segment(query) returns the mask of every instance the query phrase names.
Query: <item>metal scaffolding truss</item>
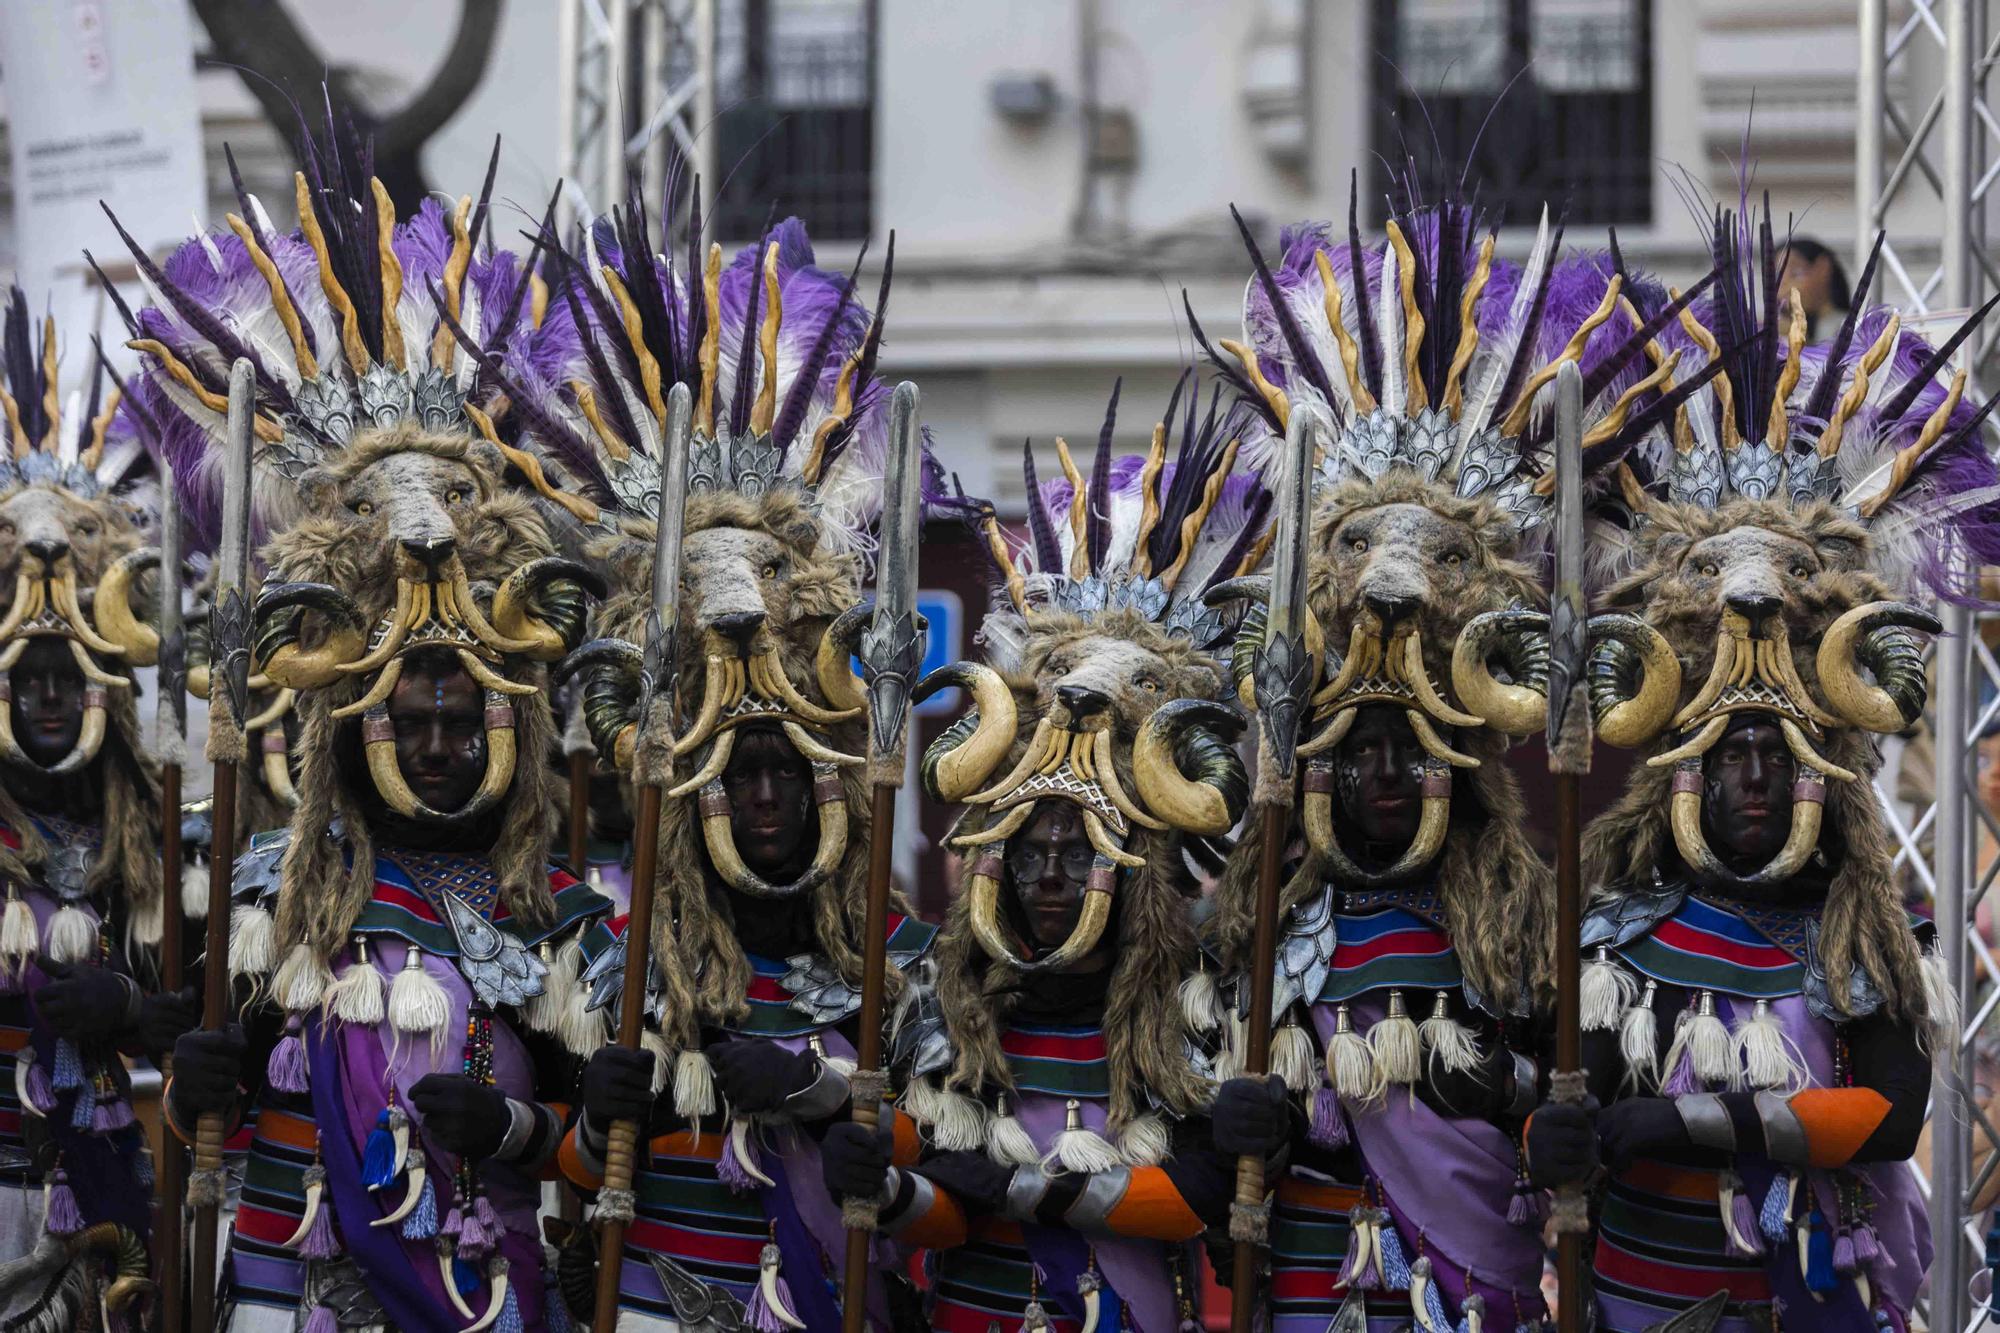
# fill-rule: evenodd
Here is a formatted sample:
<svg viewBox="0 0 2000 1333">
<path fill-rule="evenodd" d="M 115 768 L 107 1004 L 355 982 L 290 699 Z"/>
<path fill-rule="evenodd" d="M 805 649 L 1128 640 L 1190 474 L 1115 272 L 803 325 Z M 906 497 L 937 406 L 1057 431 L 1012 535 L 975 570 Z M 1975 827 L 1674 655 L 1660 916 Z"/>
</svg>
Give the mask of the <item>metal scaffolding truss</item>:
<svg viewBox="0 0 2000 1333">
<path fill-rule="evenodd" d="M 559 0 L 558 137 L 565 190 L 559 209 L 561 224 L 623 201 L 636 173 L 649 207 L 657 207 L 671 161 L 692 163 L 712 194 L 714 173 L 706 159 L 714 138 L 703 132 L 714 118 L 713 64 L 716 0 Z"/>
<path fill-rule="evenodd" d="M 1857 252 L 1864 254 L 1893 211 L 1929 215 L 1904 235 L 1924 240 L 1934 218 L 1938 258 L 1934 269 L 1915 265 L 1913 251 L 1885 241 L 1881 262 L 1890 279 L 1879 295 L 1923 316 L 1968 309 L 2000 278 L 1985 245 L 1984 201 L 2000 171 L 2000 124 L 1988 103 L 1986 82 L 2000 49 L 1990 34 L 1988 0 L 1861 0 L 1856 176 Z M 2000 961 L 1975 927 L 1976 913 L 2000 869 L 2000 859 L 1980 872 L 1974 857 L 1982 830 L 2000 841 L 2000 828 L 1975 798 L 1978 739 L 2000 713 L 2000 664 L 1979 637 L 1975 618 L 1962 607 L 1941 608 L 1946 633 L 1937 641 L 1930 722 L 1936 742 L 1934 802 L 1912 816 L 1883 778 L 1876 785 L 1899 845 L 1898 866 L 1932 894 L 1942 952 L 1964 1008 L 1964 1023 L 1933 1097 L 1931 1173 L 1927 1183 L 1936 1253 L 1930 1280 L 1929 1328 L 1967 1331 L 1985 1327 L 1994 1309 L 1990 1283 L 1972 1281 L 1981 1272 L 1986 1220 L 1970 1208 L 1994 1167 L 1971 1171 L 1971 1130 L 2000 1141 L 1979 1103 L 1977 1038 L 2000 1003 Z M 1975 380 L 1983 379 L 2000 331 L 1990 326 L 1960 353 Z"/>
</svg>

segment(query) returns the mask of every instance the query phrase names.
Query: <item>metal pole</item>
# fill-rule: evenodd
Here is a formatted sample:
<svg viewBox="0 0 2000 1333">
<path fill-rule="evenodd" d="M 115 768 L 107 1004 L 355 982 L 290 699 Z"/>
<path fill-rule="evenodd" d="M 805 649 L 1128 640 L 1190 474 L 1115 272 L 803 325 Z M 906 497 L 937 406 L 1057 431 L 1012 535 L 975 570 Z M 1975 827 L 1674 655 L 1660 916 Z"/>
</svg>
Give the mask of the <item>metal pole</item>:
<svg viewBox="0 0 2000 1333">
<path fill-rule="evenodd" d="M 575 147 L 579 72 L 577 67 L 579 51 L 580 0 L 560 0 L 558 19 L 558 79 L 557 104 L 558 172 L 560 177 L 575 183 L 579 165 Z M 573 217 L 573 210 L 566 197 L 558 199 L 557 212 L 558 235 L 566 234 Z"/>
<path fill-rule="evenodd" d="M 604 188 L 598 207 L 604 209 L 624 204 L 627 188 L 625 140 L 628 128 L 633 123 L 627 112 L 626 75 L 633 6 L 632 0 L 606 0 L 610 23 L 605 59 L 603 116 L 600 127 Z"/>
<path fill-rule="evenodd" d="M 698 81 L 691 128 L 697 147 L 697 158 L 702 192 L 701 213 L 713 235 L 716 200 L 720 184 L 718 134 L 715 122 L 718 106 L 716 83 L 716 0 L 695 0 L 693 29 L 694 65 Z"/>
<path fill-rule="evenodd" d="M 1857 80 L 1857 106 L 1855 196 L 1856 233 L 1853 265 L 1857 271 L 1866 261 L 1882 212 L 1883 146 L 1886 101 L 1885 0 L 1860 0 L 1858 25 L 1859 57 Z"/>
<path fill-rule="evenodd" d="M 638 107 L 632 121 L 638 128 L 651 124 L 656 109 L 668 96 L 667 54 L 675 20 L 666 0 L 645 0 L 637 16 L 642 25 L 643 69 Z M 663 125 L 652 141 L 642 149 L 636 165 L 641 175 L 642 198 L 650 206 L 661 202 L 667 161 L 674 142 L 670 128 Z M 663 215 L 660 220 L 662 238 L 666 236 L 667 218 Z"/>
</svg>

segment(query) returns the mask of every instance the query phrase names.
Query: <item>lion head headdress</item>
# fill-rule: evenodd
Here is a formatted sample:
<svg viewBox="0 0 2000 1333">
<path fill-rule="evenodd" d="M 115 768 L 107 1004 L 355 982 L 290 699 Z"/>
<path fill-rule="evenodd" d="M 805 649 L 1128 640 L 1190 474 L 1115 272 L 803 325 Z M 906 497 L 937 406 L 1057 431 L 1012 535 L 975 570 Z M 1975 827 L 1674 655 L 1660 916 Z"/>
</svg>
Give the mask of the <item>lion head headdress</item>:
<svg viewBox="0 0 2000 1333">
<path fill-rule="evenodd" d="M 132 671 L 156 661 L 157 637 L 148 627 L 151 584 L 143 543 L 154 505 L 152 460 L 120 414 L 120 392 L 105 393 L 101 363 L 93 356 L 88 403 L 65 400 L 59 384 L 57 331 L 52 317 L 35 326 L 24 292 L 11 290 L 0 334 L 1 400 L 10 447 L 0 451 L 0 578 L 12 592 L 0 621 L 0 761 L 26 782 L 85 781 L 100 787 L 103 839 L 86 864 L 66 869 L 51 861 L 52 848 L 14 798 L 0 787 L 0 822 L 20 840 L 19 849 L 0 849 L 0 872 L 15 884 L 41 877 L 65 900 L 112 887 L 124 897 L 133 942 L 157 942 L 162 901 L 157 853 L 157 775 L 140 737 Z M 12 729 L 12 670 L 37 641 L 59 643 L 81 674 L 83 715 L 76 740 L 68 752 L 45 766 L 26 754 Z M 96 932 L 51 931 L 50 952 L 67 962 Z"/>
<path fill-rule="evenodd" d="M 1231 743 L 1243 722 L 1224 702 L 1226 645 L 1238 616 L 1205 600 L 1213 587 L 1257 565 L 1268 537 L 1269 498 L 1250 475 L 1233 476 L 1243 418 L 1211 395 L 1206 413 L 1184 375 L 1144 457 L 1111 456 L 1118 394 L 1113 394 L 1087 478 L 1059 439 L 1062 477 L 1039 484 L 1031 451 L 1024 450 L 1030 540 L 1021 552 L 1010 551 L 990 502 L 958 501 L 983 531 L 1005 592 L 981 630 L 990 661 L 957 663 L 927 677 L 920 695 L 954 684 L 969 690 L 972 708 L 928 748 L 920 768 L 929 795 L 964 808 L 948 844 L 965 859 L 964 884 L 939 942 L 938 1003 L 955 1058 L 944 1082 L 973 1093 L 1013 1088 L 999 1034 L 1024 975 L 1059 970 L 1111 939 L 1116 943 L 1103 1023 L 1111 1071 L 1110 1130 L 1121 1131 L 1156 1104 L 1184 1112 L 1206 1100 L 1202 1081 L 1189 1061 L 1175 996 L 1199 958 L 1189 909 L 1198 889 L 1186 853 L 1215 868 L 1249 796 L 1246 771 Z M 1002 889 L 1006 843 L 1049 800 L 1077 806 L 1094 855 L 1078 923 L 1063 945 L 1039 952 L 1010 921 Z M 953 1103 L 919 1080 L 908 1104 L 945 1141 L 951 1137 Z"/>
<path fill-rule="evenodd" d="M 1668 337 L 1716 377 L 1662 422 L 1650 448 L 1633 453 L 1606 504 L 1631 531 L 1622 572 L 1600 598 L 1633 631 L 1597 644 L 1589 681 L 1606 739 L 1650 750 L 1620 802 L 1586 833 L 1586 870 L 1600 886 L 1649 887 L 1655 874 L 1684 875 L 1703 888 L 1736 895 L 1783 884 L 1816 863 L 1830 875 L 1820 948 L 1836 996 L 1859 966 L 1897 1007 L 1913 1013 L 1920 994 L 1917 955 L 1891 879 L 1892 844 L 1869 777 L 1880 764 L 1873 737 L 1916 725 L 1928 696 L 1921 638 L 1938 624 L 1914 599 L 1967 597 L 1970 567 L 2000 558 L 2000 477 L 1979 433 L 1993 402 L 1975 411 L 1964 399 L 1966 373 L 1941 374 L 1993 305 L 1980 309 L 1936 349 L 1902 330 L 1898 314 L 1864 306 L 1881 241 L 1857 284 L 1857 301 L 1829 343 L 1807 347 L 1802 309 L 1780 298 L 1770 219 L 1717 213 L 1713 241 L 1720 282 L 1710 303 L 1683 311 Z M 1731 868 L 1710 848 L 1702 820 L 1704 756 L 1740 714 L 1759 714 L 1779 726 L 1797 762 L 1790 836 L 1767 864 L 1749 872 Z"/>
<path fill-rule="evenodd" d="M 1526 979 L 1545 979 L 1552 882 L 1524 835 L 1521 793 L 1500 759 L 1510 740 L 1544 726 L 1549 652 L 1538 567 L 1553 484 L 1546 450 L 1553 424 L 1537 398 L 1567 361 L 1584 371 L 1586 472 L 1602 474 L 1697 385 L 1672 386 L 1676 359 L 1641 354 L 1690 297 L 1657 301 L 1602 256 L 1558 257 L 1562 233 L 1544 219 L 1526 262 L 1518 267 L 1495 258 L 1496 236 L 1467 204 L 1449 201 L 1392 216 L 1381 242 L 1364 243 L 1352 209 L 1344 244 L 1322 225 L 1287 229 L 1275 268 L 1243 228 L 1254 271 L 1245 296 L 1243 341 L 1224 340 L 1210 353 L 1256 412 L 1245 450 L 1260 467 L 1282 446 L 1290 416 L 1305 403 L 1326 414 L 1334 438 L 1319 443 L 1307 551 L 1311 695 L 1302 717 L 1302 819 L 1309 851 L 1284 896 L 1289 906 L 1335 878 L 1356 889 L 1431 878 L 1470 983 L 1493 1003 L 1518 1004 Z M 1365 866 L 1340 843 L 1331 756 L 1364 708 L 1399 709 L 1426 754 L 1421 823 L 1409 846 L 1389 865 Z M 1252 897 L 1248 871 L 1225 877 L 1218 937 L 1231 956 L 1247 946 Z M 1657 306 L 1635 333 L 1620 314 L 1635 298 Z M 1246 703 L 1255 701 L 1245 650 L 1237 664 Z"/>
<path fill-rule="evenodd" d="M 173 467 L 191 514 L 215 505 L 225 433 L 227 368 L 241 357 L 255 368 L 255 521 L 266 571 L 252 656 L 259 683 L 298 692 L 303 760 L 278 900 L 276 943 L 308 992 L 371 895 L 374 860 L 367 815 L 376 808 L 420 824 L 493 820 L 491 859 L 509 912 L 532 923 L 551 915 L 546 860 L 556 816 L 554 777 L 541 759 L 555 743 L 545 668 L 581 640 L 589 574 L 557 557 L 535 497 L 509 477 L 534 473 L 533 413 L 496 390 L 495 367 L 502 354 L 528 357 L 541 309 L 534 279 L 513 256 L 478 243 L 486 206 L 464 197 L 448 212 L 432 200 L 399 225 L 383 186 L 367 177 L 366 156 L 337 144 L 311 153 L 294 182 L 300 228 L 281 234 L 248 194 L 225 232 L 193 238 L 160 266 L 132 247 L 152 301 L 127 318 L 155 389 L 196 429 Z M 399 770 L 386 703 L 407 663 L 420 659 L 455 662 L 485 693 L 487 768 L 477 794 L 458 812 L 432 811 L 417 798 Z M 491 360 L 467 350 L 475 338 Z"/>
</svg>

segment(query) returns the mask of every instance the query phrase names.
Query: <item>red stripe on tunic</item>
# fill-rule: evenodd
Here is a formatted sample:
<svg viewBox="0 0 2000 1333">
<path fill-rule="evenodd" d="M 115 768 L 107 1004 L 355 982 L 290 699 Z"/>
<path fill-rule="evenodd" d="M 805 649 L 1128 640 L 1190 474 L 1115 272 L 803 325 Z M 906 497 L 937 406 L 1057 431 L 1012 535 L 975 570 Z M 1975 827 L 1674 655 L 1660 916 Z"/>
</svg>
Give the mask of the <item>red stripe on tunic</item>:
<svg viewBox="0 0 2000 1333">
<path fill-rule="evenodd" d="M 1101 1030 L 1078 1034 L 1063 1034 L 1041 1033 L 1012 1030 L 1002 1035 L 1001 1045 L 1006 1054 L 1025 1057 L 1069 1061 L 1100 1060 L 1106 1058 L 1107 1045 Z"/>
<path fill-rule="evenodd" d="M 1773 1295 L 1769 1281 L 1762 1269 L 1686 1266 L 1647 1259 L 1624 1250 L 1609 1238 L 1600 1234 L 1596 1256 L 1596 1271 L 1609 1281 L 1650 1292 L 1698 1300 L 1719 1289 L 1727 1289 L 1735 1302 L 1768 1302 Z"/>
<path fill-rule="evenodd" d="M 1347 1291 L 1344 1285 L 1333 1281 L 1336 1268 L 1281 1268 L 1276 1265 L 1289 1261 L 1280 1259 L 1275 1261 L 1270 1286 L 1272 1299 L 1283 1301 L 1306 1301 L 1342 1298 Z"/>
<path fill-rule="evenodd" d="M 759 1264 L 764 1241 L 763 1237 L 720 1235 L 696 1231 L 646 1218 L 639 1218 L 627 1224 L 626 1243 L 630 1247 L 711 1262 L 739 1265 L 755 1270 Z"/>
<path fill-rule="evenodd" d="M 245 1202 L 239 1205 L 233 1229 L 249 1238 L 273 1245 L 284 1245 L 297 1230 L 303 1215 L 303 1204 L 299 1214 L 293 1215 L 270 1211 Z"/>
<path fill-rule="evenodd" d="M 1653 938 L 1661 943 L 1690 954 L 1722 959 L 1753 969 L 1774 970 L 1792 966 L 1795 960 L 1784 950 L 1773 945 L 1749 945 L 1691 926 L 1677 919 L 1668 919 L 1654 928 Z"/>
<path fill-rule="evenodd" d="M 1350 969 L 1386 956 L 1434 955 L 1449 952 L 1449 942 L 1442 933 L 1428 929 L 1411 929 L 1390 932 L 1368 941 L 1350 944 L 1337 942 L 1332 966 L 1337 970 Z"/>
</svg>

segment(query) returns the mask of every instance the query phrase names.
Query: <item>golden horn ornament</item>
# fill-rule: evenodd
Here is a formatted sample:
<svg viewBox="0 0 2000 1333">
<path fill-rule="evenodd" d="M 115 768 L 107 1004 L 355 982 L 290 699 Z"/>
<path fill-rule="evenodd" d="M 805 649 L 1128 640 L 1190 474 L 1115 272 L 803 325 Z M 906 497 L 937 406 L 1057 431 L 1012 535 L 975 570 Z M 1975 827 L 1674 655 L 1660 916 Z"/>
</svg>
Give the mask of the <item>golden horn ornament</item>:
<svg viewBox="0 0 2000 1333">
<path fill-rule="evenodd" d="M 402 774 L 396 752 L 394 727 L 385 707 L 372 707 L 363 719 L 362 736 L 368 769 L 380 796 L 400 816 L 438 821 L 461 821 L 491 809 L 510 789 L 516 764 L 515 707 L 505 695 L 489 690 L 485 696 L 484 717 L 487 753 L 481 785 L 462 807 L 454 811 L 436 811 L 417 798 Z M 400 660 L 390 670 L 400 671 Z"/>
<path fill-rule="evenodd" d="M 1451 726 L 1476 728 L 1487 724 L 1484 718 L 1453 707 L 1439 696 L 1424 664 L 1421 635 L 1412 631 L 1404 635 L 1399 675 L 1402 681 L 1411 688 L 1423 712 Z"/>
<path fill-rule="evenodd" d="M 860 766 L 866 762 L 865 757 L 849 755 L 831 748 L 813 737 L 801 724 L 787 720 L 780 723 L 783 732 L 799 752 L 810 761 L 843 767 Z"/>
<path fill-rule="evenodd" d="M 113 563 L 99 580 L 93 607 L 93 617 L 97 631 L 101 636 L 119 646 L 123 660 L 133 666 L 151 666 L 157 663 L 159 651 L 159 632 L 133 614 L 129 598 L 131 581 L 143 568 L 158 562 L 158 551 L 150 548 L 128 554 Z"/>
<path fill-rule="evenodd" d="M 1009 773 L 997 782 L 983 790 L 964 798 L 966 804 L 989 805 L 1010 794 L 1043 766 L 1045 759 L 1061 742 L 1051 719 L 1044 717 L 1038 723 L 1021 758 Z"/>
<path fill-rule="evenodd" d="M 1093 771 L 1108 800 L 1133 823 L 1151 830 L 1168 828 L 1168 822 L 1151 815 L 1125 792 L 1116 772 L 1111 731 L 1107 728 L 1094 733 L 1089 747 Z M 1151 767 L 1163 762 L 1161 752 L 1164 748 L 1164 762 L 1169 768 L 1173 767 L 1171 748 L 1162 746 L 1157 740 L 1148 745 L 1146 732 L 1143 728 L 1133 745 L 1133 762 L 1135 781 L 1139 779 L 1142 764 Z"/>
<path fill-rule="evenodd" d="M 792 884 L 773 885 L 748 868 L 735 847 L 731 821 L 732 805 L 719 776 L 703 785 L 698 805 L 704 841 L 716 873 L 731 887 L 750 896 L 765 898 L 789 897 L 809 891 L 834 877 L 847 850 L 847 805 L 839 769 L 829 764 L 815 762 L 813 797 L 817 812 L 819 839 L 811 867 Z M 736 733 L 728 732 L 718 743 L 718 749 L 724 749 Z"/>
<path fill-rule="evenodd" d="M 1013 694 L 997 671 L 980 663 L 962 663 L 942 669 L 946 677 L 968 689 L 979 720 L 972 735 L 945 755 L 941 755 L 932 767 L 931 782 L 940 800 L 951 804 L 967 799 L 974 790 L 987 781 L 1017 737 L 1018 711 Z M 1029 752 L 1034 751 L 1048 722 L 1042 721 L 1030 741 Z M 926 681 L 939 679 L 936 673 Z"/>
<path fill-rule="evenodd" d="M 1914 607 L 1886 600 L 1857 606 L 1842 614 L 1824 634 L 1816 656 L 1816 672 L 1822 689 L 1835 710 L 1851 724 L 1884 735 L 1902 731 L 1915 722 L 1882 686 L 1862 679 L 1855 654 L 1868 633 L 1889 626 L 1921 629 L 1928 634 L 1936 632 L 1936 621 Z"/>
<path fill-rule="evenodd" d="M 78 641 L 93 651 L 108 656 L 123 658 L 126 651 L 123 646 L 113 643 L 99 635 L 79 605 L 73 572 L 67 572 L 46 580 L 47 595 L 51 603 L 66 622 Z"/>
<path fill-rule="evenodd" d="M 1788 634 L 1782 627 L 1775 636 L 1757 640 L 1757 672 L 1764 681 L 1784 694 L 1804 715 L 1821 728 L 1837 728 L 1843 725 L 1842 719 L 1816 702 L 1800 677 L 1790 647 Z"/>
<path fill-rule="evenodd" d="M 974 937 L 992 959 L 1023 972 L 1059 971 L 1091 953 L 1108 927 L 1117 871 L 1102 849 L 1086 884 L 1079 920 L 1064 943 L 1046 957 L 1036 960 L 1015 944 L 1000 919 L 1000 899 L 1004 862 L 999 848 L 991 848 L 975 861 L 970 885 L 968 918 Z"/>
<path fill-rule="evenodd" d="M 1682 674 L 1677 655 L 1663 636 L 1635 616 L 1613 613 L 1590 618 L 1587 631 L 1591 642 L 1607 639 L 1636 645 L 1641 667 L 1641 682 L 1635 694 L 1610 706 L 1595 721 L 1598 738 L 1618 748 L 1634 748 L 1653 739 L 1668 723 L 1681 689 Z"/>
<path fill-rule="evenodd" d="M 707 741 L 714 731 L 724 709 L 734 707 L 741 697 L 740 683 L 732 694 L 729 685 L 731 659 L 712 649 L 706 656 L 701 710 L 685 736 L 676 741 L 673 748 L 676 757 L 688 754 Z M 679 794 L 677 789 L 669 796 Z"/>
<path fill-rule="evenodd" d="M 747 666 L 751 687 L 764 697 L 778 702 L 807 722 L 822 726 L 831 725 L 850 720 L 860 714 L 861 708 L 828 709 L 806 699 L 789 679 L 774 649 L 766 649 L 749 659 Z"/>
<path fill-rule="evenodd" d="M 1509 736 L 1523 737 L 1545 727 L 1548 703 L 1546 695 L 1527 685 L 1503 683 L 1495 679 L 1486 661 L 1499 636 L 1519 626 L 1527 613 L 1503 610 L 1483 613 L 1466 624 L 1454 645 L 1451 670 L 1454 691 L 1480 714 L 1485 724 Z M 1546 619 L 1540 619 L 1538 629 L 1546 635 Z"/>
<path fill-rule="evenodd" d="M 1405 850 L 1390 867 L 1377 871 L 1362 870 L 1340 847 L 1333 817 L 1333 772 L 1331 759 L 1315 758 L 1307 763 L 1304 781 L 1303 820 L 1309 844 L 1328 859 L 1337 875 L 1364 885 L 1374 886 L 1396 882 L 1427 866 L 1442 848 L 1448 826 L 1453 778 L 1449 763 L 1435 757 L 1426 757 L 1422 782 L 1422 805 L 1419 826 Z"/>
<path fill-rule="evenodd" d="M 265 786 L 287 807 L 296 808 L 299 798 L 289 769 L 288 746 L 282 725 L 265 731 L 260 739 L 261 755 L 261 769 Z"/>
<path fill-rule="evenodd" d="M 386 665 L 373 683 L 359 699 L 331 711 L 331 717 L 336 720 L 342 720 L 362 714 L 380 705 L 384 704 L 399 682 L 404 666 L 404 660 L 399 657 L 392 660 Z"/>
<path fill-rule="evenodd" d="M 66 639 L 69 649 L 86 683 L 98 685 L 106 689 L 131 690 L 132 683 L 129 678 L 106 672 L 96 664 L 82 643 L 74 639 Z"/>
<path fill-rule="evenodd" d="M 706 760 L 693 776 L 664 792 L 665 799 L 678 799 L 703 788 L 709 783 L 718 779 L 727 766 L 733 751 L 733 747 L 738 733 L 733 730 L 728 730 L 715 737 L 714 744 Z"/>
<path fill-rule="evenodd" d="M 44 605 L 43 583 L 23 570 L 17 573 L 14 598 L 5 619 L 0 621 L 0 641 L 14 635 L 23 623 L 40 614 Z"/>
<path fill-rule="evenodd" d="M 1327 725 L 1319 733 L 1297 747 L 1296 753 L 1301 757 L 1309 759 L 1325 753 L 1339 745 L 1351 729 L 1358 717 L 1358 706 L 1348 705 L 1336 711 Z"/>
<path fill-rule="evenodd" d="M 399 579 L 395 604 L 387 618 L 388 628 L 379 644 L 348 661 L 333 666 L 333 672 L 351 675 L 371 673 L 381 669 L 399 652 L 411 629 L 429 615 L 431 591 L 428 584 L 420 584 L 408 579 Z"/>
<path fill-rule="evenodd" d="M 554 660 L 563 654 L 560 639 L 552 629 L 526 637 L 515 637 L 502 633 L 478 608 L 462 564 L 454 564 L 452 580 L 441 585 L 442 599 L 449 614 L 472 633 L 477 640 L 497 653 L 521 655 L 542 661 Z M 510 617 L 517 610 L 524 622 L 533 625 L 532 618 L 527 616 L 525 606 L 510 607 Z M 511 575 L 503 587 L 515 581 Z M 496 608 L 501 604 L 496 591 Z M 515 601 L 524 600 L 516 593 Z"/>
<path fill-rule="evenodd" d="M 861 621 L 857 609 L 839 616 L 822 636 L 815 652 L 815 677 L 822 692 L 841 719 L 860 715 L 866 705 L 865 688 L 851 667 L 851 655 L 844 637 L 835 631 L 845 628 L 851 615 L 856 625 Z"/>
</svg>

